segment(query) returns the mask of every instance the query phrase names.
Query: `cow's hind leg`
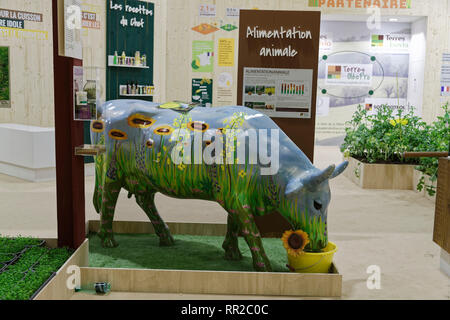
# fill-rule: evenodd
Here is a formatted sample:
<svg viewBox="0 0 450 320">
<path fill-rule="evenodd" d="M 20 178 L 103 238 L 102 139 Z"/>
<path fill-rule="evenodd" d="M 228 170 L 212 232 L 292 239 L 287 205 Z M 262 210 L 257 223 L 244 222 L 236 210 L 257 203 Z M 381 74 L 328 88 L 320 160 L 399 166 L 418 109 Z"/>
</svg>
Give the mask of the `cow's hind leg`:
<svg viewBox="0 0 450 320">
<path fill-rule="evenodd" d="M 261 236 L 257 227 L 250 209 L 249 210 L 248 205 L 244 205 L 238 209 L 236 214 L 240 224 L 241 233 L 246 241 L 250 249 L 252 256 L 253 260 L 253 264 L 254 270 L 259 271 L 271 271 L 271 267 L 270 262 L 265 252 L 263 245 Z"/>
<path fill-rule="evenodd" d="M 174 240 L 167 225 L 160 216 L 155 205 L 154 198 L 156 193 L 151 193 L 151 194 L 136 196 L 136 200 L 138 204 L 145 212 L 149 218 L 154 228 L 156 233 L 160 240 L 160 246 L 170 246 L 174 245 Z"/>
<path fill-rule="evenodd" d="M 113 221 L 115 209 L 118 197 L 120 193 L 121 187 L 120 181 L 113 181 L 107 178 L 102 192 L 101 215 L 101 223 L 100 230 L 98 234 L 101 239 L 103 247 L 111 248 L 119 246 L 114 239 L 113 228 Z"/>
<path fill-rule="evenodd" d="M 225 259 L 230 260 L 242 260 L 242 255 L 239 249 L 238 243 L 239 227 L 239 221 L 236 221 L 236 218 L 230 213 L 227 220 L 227 234 L 222 246 L 225 251 Z"/>
</svg>

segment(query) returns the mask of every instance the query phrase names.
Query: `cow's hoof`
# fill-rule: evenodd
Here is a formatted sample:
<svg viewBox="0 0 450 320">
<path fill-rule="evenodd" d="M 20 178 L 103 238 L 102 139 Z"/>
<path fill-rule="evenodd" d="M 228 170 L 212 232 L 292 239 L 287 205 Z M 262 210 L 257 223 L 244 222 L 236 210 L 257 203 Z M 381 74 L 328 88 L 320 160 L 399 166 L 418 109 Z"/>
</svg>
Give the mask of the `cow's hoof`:
<svg viewBox="0 0 450 320">
<path fill-rule="evenodd" d="M 271 266 L 264 263 L 258 263 L 254 264 L 254 270 L 258 272 L 271 272 L 272 270 Z"/>
<path fill-rule="evenodd" d="M 118 243 L 112 238 L 104 238 L 106 239 L 102 239 L 102 247 L 105 248 L 114 248 L 118 247 Z"/>
<path fill-rule="evenodd" d="M 240 248 L 229 248 L 225 250 L 225 258 L 226 260 L 230 260 L 234 261 L 241 260 L 243 257 L 239 249 Z"/>
<path fill-rule="evenodd" d="M 173 246 L 175 243 L 174 238 L 170 235 L 167 237 L 160 237 L 160 246 L 165 247 L 169 246 Z"/>
</svg>

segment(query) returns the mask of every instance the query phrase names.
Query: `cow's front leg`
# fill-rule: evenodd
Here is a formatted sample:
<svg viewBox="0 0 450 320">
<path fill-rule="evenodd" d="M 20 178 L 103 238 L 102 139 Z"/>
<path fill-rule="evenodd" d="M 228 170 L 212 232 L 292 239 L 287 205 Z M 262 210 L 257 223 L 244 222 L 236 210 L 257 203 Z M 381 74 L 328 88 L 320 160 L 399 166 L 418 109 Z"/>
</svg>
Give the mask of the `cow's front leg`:
<svg viewBox="0 0 450 320">
<path fill-rule="evenodd" d="M 229 213 L 227 221 L 227 234 L 222 246 L 225 251 L 225 259 L 230 260 L 242 260 L 242 255 L 239 249 L 238 242 L 239 228 L 240 224 L 236 217 L 231 213 Z"/>
<path fill-rule="evenodd" d="M 118 181 L 113 181 L 106 177 L 106 181 L 102 192 L 101 215 L 101 223 L 100 230 L 98 234 L 101 239 L 103 247 L 110 248 L 117 247 L 118 243 L 114 240 L 113 227 L 113 221 L 117 200 L 120 193 L 121 187 L 121 183 Z"/>
<path fill-rule="evenodd" d="M 271 267 L 270 262 L 265 252 L 262 242 L 261 236 L 259 231 L 254 220 L 252 213 L 248 205 L 244 205 L 237 210 L 237 216 L 240 223 L 241 233 L 248 245 L 252 254 L 254 270 L 259 271 L 272 271 Z"/>
<path fill-rule="evenodd" d="M 170 246 L 174 245 L 174 240 L 167 225 L 160 216 L 158 212 L 154 201 L 155 193 L 151 193 L 143 196 L 136 196 L 136 200 L 138 204 L 145 212 L 149 218 L 154 228 L 156 233 L 160 240 L 160 246 Z"/>
</svg>

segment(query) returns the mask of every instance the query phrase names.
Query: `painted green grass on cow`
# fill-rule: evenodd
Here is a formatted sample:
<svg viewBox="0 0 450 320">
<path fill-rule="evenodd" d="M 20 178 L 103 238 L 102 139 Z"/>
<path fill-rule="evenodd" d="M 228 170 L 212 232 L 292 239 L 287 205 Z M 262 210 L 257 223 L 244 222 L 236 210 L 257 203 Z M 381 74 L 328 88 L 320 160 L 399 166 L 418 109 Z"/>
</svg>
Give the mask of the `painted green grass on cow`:
<svg viewBox="0 0 450 320">
<path fill-rule="evenodd" d="M 127 141 L 116 141 L 113 149 L 108 157 L 116 162 L 117 174 L 119 179 L 125 181 L 131 193 L 138 195 L 148 192 L 147 188 L 164 192 L 168 195 L 184 198 L 195 198 L 209 200 L 217 200 L 223 207 L 232 212 L 238 210 L 237 205 L 249 206 L 255 210 L 257 215 L 274 208 L 275 201 L 281 213 L 285 216 L 290 216 L 292 221 L 299 221 L 295 228 L 307 232 L 310 238 L 310 243 L 305 250 L 319 251 L 319 248 L 325 247 L 327 242 L 327 227 L 320 217 L 310 217 L 306 211 L 299 218 L 298 202 L 286 199 L 277 184 L 272 182 L 269 177 L 260 177 L 253 171 L 254 167 L 246 162 L 239 165 L 236 152 L 238 145 L 236 135 L 226 134 L 228 130 L 240 130 L 243 122 L 243 115 L 235 114 L 232 119 L 224 121 L 224 127 L 220 139 L 225 148 L 222 155 L 224 164 L 209 166 L 205 164 L 174 164 L 171 156 L 173 148 L 177 148 L 178 137 L 169 135 L 160 137 L 159 143 L 152 143 L 149 148 L 146 141 L 137 142 Z M 103 177 L 98 174 L 109 170 L 110 164 L 105 164 L 103 155 L 96 158 L 96 167 L 97 181 L 102 181 Z M 183 129 L 192 120 L 187 116 L 183 115 L 174 121 L 173 127 Z M 219 192 L 212 189 L 212 178 L 213 174 L 220 188 Z M 190 160 L 194 159 L 195 150 L 191 149 Z M 104 134 L 100 138 L 100 143 L 104 144 Z M 267 197 L 260 196 L 266 193 Z M 97 203 L 102 203 L 100 198 Z"/>
<path fill-rule="evenodd" d="M 159 153 L 156 148 L 145 150 L 145 144 L 139 145 L 132 145 L 129 141 L 116 143 L 116 163 L 119 177 L 127 180 L 131 193 L 138 194 L 149 191 L 140 188 L 144 186 L 154 186 L 163 190 L 169 195 L 179 196 L 188 198 L 194 195 L 198 198 L 211 200 L 211 182 L 205 165 L 175 165 L 171 159 L 171 147 L 166 147 L 166 140 L 162 138 Z M 258 180 L 256 175 L 250 174 L 253 169 L 252 165 L 223 164 L 216 166 L 217 178 L 222 189 L 219 200 L 224 207 L 232 209 L 235 204 L 234 197 L 238 194 L 245 194 L 251 208 L 260 208 L 266 205 L 256 201 L 261 201 L 262 197 L 248 195 L 258 195 L 269 192 L 271 186 L 268 179 Z M 311 217 L 306 213 L 302 213 L 299 219 L 298 202 L 289 201 L 281 195 L 277 186 L 274 193 L 279 197 L 281 214 L 292 215 L 294 221 L 301 221 L 296 227 L 308 233 L 311 241 L 306 250 L 316 251 L 327 243 L 327 227 L 321 218 Z M 98 156 L 95 164 L 103 170 L 97 170 L 97 174 L 102 171 L 107 169 L 103 163 L 103 156 Z M 122 147 L 124 143 L 129 143 L 128 152 Z M 135 169 L 145 166 L 145 172 Z M 141 160 L 137 159 L 141 155 Z"/>
</svg>

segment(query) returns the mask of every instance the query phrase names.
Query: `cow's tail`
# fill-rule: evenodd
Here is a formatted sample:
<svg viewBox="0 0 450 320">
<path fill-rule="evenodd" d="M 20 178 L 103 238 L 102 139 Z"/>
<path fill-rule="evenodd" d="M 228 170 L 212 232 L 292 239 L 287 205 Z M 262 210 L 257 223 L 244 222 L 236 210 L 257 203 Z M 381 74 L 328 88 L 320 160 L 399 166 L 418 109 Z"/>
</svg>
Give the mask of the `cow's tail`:
<svg viewBox="0 0 450 320">
<path fill-rule="evenodd" d="M 99 155 L 94 156 L 95 168 L 95 188 L 93 198 L 93 202 L 96 212 L 100 214 L 102 203 L 102 199 L 104 183 L 105 175 L 105 161 L 106 153 L 99 153 Z M 97 120 L 92 122 L 91 127 L 91 140 L 93 145 L 105 147 L 105 123 L 101 120 Z"/>
</svg>

